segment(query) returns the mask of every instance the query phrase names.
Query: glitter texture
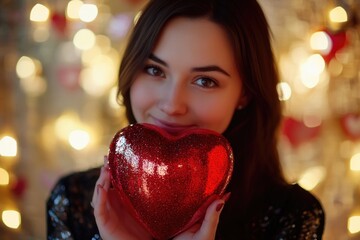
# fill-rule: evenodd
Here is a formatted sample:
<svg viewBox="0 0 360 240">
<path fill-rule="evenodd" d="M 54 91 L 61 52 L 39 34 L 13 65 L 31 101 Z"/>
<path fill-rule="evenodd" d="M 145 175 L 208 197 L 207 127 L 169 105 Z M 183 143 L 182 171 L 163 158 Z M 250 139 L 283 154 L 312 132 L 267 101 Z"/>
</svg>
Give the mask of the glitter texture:
<svg viewBox="0 0 360 240">
<path fill-rule="evenodd" d="M 177 135 L 171 135 L 156 126 L 148 124 L 133 124 L 118 132 L 111 143 L 108 156 L 112 182 L 119 194 L 119 198 L 139 222 L 157 239 L 167 239 L 188 228 L 203 216 L 208 206 L 216 197 L 222 195 L 230 179 L 233 169 L 233 155 L 230 145 L 223 136 L 212 131 L 201 129 L 192 129 Z"/>
</svg>

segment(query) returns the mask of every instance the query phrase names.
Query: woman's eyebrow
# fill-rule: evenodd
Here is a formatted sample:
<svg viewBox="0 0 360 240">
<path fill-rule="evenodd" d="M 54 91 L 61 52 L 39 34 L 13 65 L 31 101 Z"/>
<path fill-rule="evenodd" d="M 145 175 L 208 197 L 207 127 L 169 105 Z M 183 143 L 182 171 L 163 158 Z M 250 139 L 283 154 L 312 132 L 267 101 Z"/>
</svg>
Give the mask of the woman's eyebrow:
<svg viewBox="0 0 360 240">
<path fill-rule="evenodd" d="M 192 69 L 192 71 L 199 72 L 207 72 L 216 71 L 226 75 L 230 77 L 231 77 L 231 75 L 223 69 L 218 66 L 214 65 L 208 65 L 210 66 L 197 67 Z"/>
<path fill-rule="evenodd" d="M 192 71 L 195 72 L 209 72 L 216 71 L 221 73 L 227 76 L 231 77 L 231 75 L 226 71 L 220 67 L 215 65 L 208 65 L 210 66 L 205 66 L 192 68 Z M 156 56 L 152 53 L 149 55 L 149 59 L 158 63 L 164 66 L 168 67 L 168 64 L 164 61 L 160 59 L 160 58 Z"/>
<path fill-rule="evenodd" d="M 149 59 L 158 63 L 167 67 L 168 67 L 168 64 L 164 61 L 159 58 L 152 53 L 149 55 Z"/>
</svg>

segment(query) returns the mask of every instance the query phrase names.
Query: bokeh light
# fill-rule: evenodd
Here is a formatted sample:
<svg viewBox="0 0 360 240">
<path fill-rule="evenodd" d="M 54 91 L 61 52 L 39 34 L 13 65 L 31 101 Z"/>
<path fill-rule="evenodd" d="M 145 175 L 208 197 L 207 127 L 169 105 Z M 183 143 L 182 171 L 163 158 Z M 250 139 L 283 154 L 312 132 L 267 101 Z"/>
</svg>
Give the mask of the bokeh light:
<svg viewBox="0 0 360 240">
<path fill-rule="evenodd" d="M 326 55 L 327 54 L 331 51 L 332 46 L 332 42 L 329 35 L 325 32 L 323 31 L 320 31 L 313 33 L 310 38 L 310 45 L 313 50 L 316 50 Z"/>
<path fill-rule="evenodd" d="M 96 39 L 95 35 L 91 30 L 87 29 L 81 29 L 74 35 L 73 42 L 76 47 L 81 50 L 86 50 L 91 48 L 95 45 Z"/>
<path fill-rule="evenodd" d="M 39 25 L 35 27 L 32 34 L 33 40 L 38 43 L 42 43 L 48 40 L 50 36 L 49 27 L 46 25 Z"/>
<path fill-rule="evenodd" d="M 343 7 L 339 6 L 338 6 L 334 8 L 329 12 L 329 18 L 331 22 L 338 23 L 343 23 L 348 21 L 348 17 L 347 13 Z"/>
<path fill-rule="evenodd" d="M 18 211 L 14 210 L 4 210 L 2 213 L 2 220 L 5 225 L 10 228 L 15 229 L 19 228 L 19 227 L 21 224 L 21 215 Z"/>
<path fill-rule="evenodd" d="M 9 177 L 10 179 L 8 171 L 4 170 L 6 169 L 0 168 L 0 185 L 8 185 L 9 183 Z"/>
<path fill-rule="evenodd" d="M 106 92 L 114 85 L 116 78 L 117 69 L 113 60 L 108 55 L 100 54 L 93 58 L 91 62 L 89 67 L 85 68 L 81 71 L 80 78 L 80 84 L 83 89 L 90 95 L 97 97 L 101 96 Z"/>
<path fill-rule="evenodd" d="M 83 4 L 83 2 L 79 0 L 72 0 L 68 2 L 66 10 L 66 14 L 68 18 L 73 19 L 78 19 L 80 18 L 79 14 L 81 7 Z"/>
<path fill-rule="evenodd" d="M 76 113 L 68 111 L 69 112 L 64 112 L 55 122 L 55 130 L 56 136 L 60 139 L 67 142 L 69 134 L 74 130 L 76 129 L 81 125 L 80 122 L 78 115 Z"/>
<path fill-rule="evenodd" d="M 305 87 L 309 88 L 313 88 L 317 86 L 319 84 L 320 80 L 320 75 L 325 69 L 325 62 L 321 55 L 317 54 L 313 54 L 307 59 L 305 63 L 303 63 L 300 67 L 301 81 Z"/>
<path fill-rule="evenodd" d="M 81 129 L 78 129 L 71 131 L 68 138 L 69 143 L 73 148 L 77 150 L 81 150 L 87 147 L 90 142 L 90 134 L 86 131 Z"/>
<path fill-rule="evenodd" d="M 289 84 L 285 82 L 282 82 L 277 85 L 277 89 L 279 97 L 280 102 L 281 101 L 285 101 L 289 100 L 292 94 L 292 92 L 291 88 Z"/>
<path fill-rule="evenodd" d="M 309 128 L 314 128 L 320 126 L 322 123 L 322 119 L 321 117 L 314 114 L 304 114 L 303 118 L 303 122 L 305 126 L 307 126 Z"/>
<path fill-rule="evenodd" d="M 350 169 L 353 171 L 360 171 L 360 153 L 358 153 L 356 154 L 351 157 L 350 164 Z"/>
<path fill-rule="evenodd" d="M 38 3 L 39 4 L 33 5 L 35 6 L 31 9 L 30 16 L 30 20 L 36 22 L 45 22 L 47 21 L 49 17 L 50 11 L 47 7 L 43 5 Z"/>
<path fill-rule="evenodd" d="M 17 141 L 12 137 L 8 136 L 4 136 L 4 137 L 0 139 L 0 156 L 11 157 L 15 157 L 17 154 Z"/>
<path fill-rule="evenodd" d="M 360 232 L 360 216 L 357 215 L 349 217 L 347 226 L 348 230 L 351 234 L 355 234 Z"/>
<path fill-rule="evenodd" d="M 47 86 L 47 84 L 44 78 L 40 76 L 35 76 L 33 77 L 20 79 L 20 85 L 24 92 L 28 94 L 30 96 L 36 97 L 41 95 L 46 92 Z"/>
<path fill-rule="evenodd" d="M 81 5 L 79 11 L 79 17 L 81 21 L 86 22 L 91 22 L 95 20 L 98 14 L 98 9 L 96 5 L 92 4 L 88 4 L 86 3 Z"/>
<path fill-rule="evenodd" d="M 312 190 L 324 179 L 326 174 L 326 170 L 324 167 L 320 166 L 315 166 L 309 168 L 303 173 L 298 181 L 299 185 L 305 189 L 310 191 L 311 190 Z"/>
<path fill-rule="evenodd" d="M 35 75 L 36 71 L 36 67 L 35 62 L 31 58 L 26 56 L 22 56 L 18 61 L 16 65 L 16 72 L 19 78 L 27 78 Z"/>
</svg>

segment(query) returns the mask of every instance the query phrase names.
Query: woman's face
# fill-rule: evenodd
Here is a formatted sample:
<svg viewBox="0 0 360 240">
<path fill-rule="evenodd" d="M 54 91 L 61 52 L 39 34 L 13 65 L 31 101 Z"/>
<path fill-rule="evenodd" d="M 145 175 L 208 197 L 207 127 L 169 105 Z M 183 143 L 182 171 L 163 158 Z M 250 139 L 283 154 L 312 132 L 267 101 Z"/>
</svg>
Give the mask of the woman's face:
<svg viewBox="0 0 360 240">
<path fill-rule="evenodd" d="M 205 18 L 194 19 L 186 18 L 175 18 L 165 26 L 151 54 L 145 63 L 145 67 L 136 75 L 130 90 L 131 107 L 137 123 L 150 123 L 161 127 L 171 133 L 176 133 L 187 128 L 203 128 L 222 133 L 226 130 L 238 105 L 244 104 L 245 99 L 242 95 L 242 82 L 236 66 L 233 50 L 225 32 L 219 25 Z"/>
</svg>

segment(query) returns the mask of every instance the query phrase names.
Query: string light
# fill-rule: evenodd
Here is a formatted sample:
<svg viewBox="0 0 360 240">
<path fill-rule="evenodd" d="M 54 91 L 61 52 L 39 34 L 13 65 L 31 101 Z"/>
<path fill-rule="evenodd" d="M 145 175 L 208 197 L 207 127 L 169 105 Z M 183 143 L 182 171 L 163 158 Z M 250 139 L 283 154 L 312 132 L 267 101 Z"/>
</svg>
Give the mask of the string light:
<svg viewBox="0 0 360 240">
<path fill-rule="evenodd" d="M 92 4 L 82 4 L 79 10 L 79 17 L 81 21 L 86 22 L 91 22 L 95 20 L 98 14 L 98 9 L 96 5 Z"/>
<path fill-rule="evenodd" d="M 322 120 L 321 117 L 318 116 L 314 114 L 304 114 L 303 119 L 303 121 L 304 125 L 310 128 L 312 128 L 320 126 L 322 124 Z"/>
<path fill-rule="evenodd" d="M 36 72 L 36 67 L 35 62 L 31 58 L 26 56 L 22 56 L 18 61 L 16 65 L 16 72 L 19 78 L 28 78 L 34 76 Z"/>
<path fill-rule="evenodd" d="M 49 27 L 48 26 L 40 25 L 38 27 L 37 25 L 32 34 L 33 38 L 34 41 L 40 43 L 44 42 L 48 40 L 50 35 Z"/>
<path fill-rule="evenodd" d="M 61 140 L 66 141 L 68 140 L 68 137 L 72 131 L 78 128 L 81 124 L 79 118 L 79 117 L 76 113 L 68 111 L 69 112 L 64 112 L 55 122 L 55 133 L 57 137 Z"/>
<path fill-rule="evenodd" d="M 329 35 L 325 32 L 323 31 L 320 31 L 313 33 L 310 38 L 310 45 L 312 49 L 320 52 L 323 54 L 328 54 L 331 50 L 332 46 L 332 42 Z"/>
<path fill-rule="evenodd" d="M 289 84 L 285 82 L 282 82 L 277 85 L 277 89 L 279 97 L 279 100 L 282 101 L 286 101 L 290 99 L 292 93 L 291 88 Z"/>
<path fill-rule="evenodd" d="M 66 10 L 66 14 L 68 18 L 73 19 L 78 19 L 80 18 L 79 14 L 81 7 L 83 4 L 83 2 L 79 0 L 71 0 L 70 2 L 69 0 Z"/>
<path fill-rule="evenodd" d="M 90 142 L 90 135 L 87 131 L 80 129 L 75 129 L 77 130 L 73 130 L 69 135 L 68 139 L 69 143 L 73 148 L 77 150 L 81 150 L 87 147 Z"/>
<path fill-rule="evenodd" d="M 9 174 L 5 169 L 1 168 L 0 169 L 0 185 L 8 185 L 9 183 Z"/>
<path fill-rule="evenodd" d="M 45 22 L 47 21 L 49 17 L 50 11 L 47 7 L 43 5 L 38 3 L 31 9 L 30 16 L 30 20 L 36 22 Z"/>
<path fill-rule="evenodd" d="M 317 54 L 313 54 L 307 59 L 305 63 L 303 63 L 300 67 L 301 81 L 305 87 L 309 88 L 313 88 L 317 86 L 320 80 L 320 74 L 324 71 L 325 67 L 325 62 L 321 55 Z"/>
<path fill-rule="evenodd" d="M 314 166 L 316 167 L 311 167 L 309 168 L 303 173 L 298 182 L 300 186 L 309 191 L 315 188 L 324 178 L 326 174 L 326 170 L 324 167 L 320 166 Z"/>
<path fill-rule="evenodd" d="M 103 54 L 99 54 L 90 62 L 90 66 L 82 70 L 80 77 L 80 85 L 88 94 L 93 96 L 98 97 L 102 96 L 106 92 L 114 85 L 116 76 L 116 69 L 115 64 L 112 58 L 108 56 Z"/>
<path fill-rule="evenodd" d="M 95 35 L 91 30 L 87 29 L 81 29 L 74 35 L 73 42 L 76 47 L 81 50 L 85 50 L 90 49 L 95 45 L 96 39 Z"/>
<path fill-rule="evenodd" d="M 43 77 L 39 76 L 33 76 L 35 77 L 20 79 L 20 85 L 23 90 L 30 96 L 36 97 L 41 95 L 46 92 L 47 86 L 47 84 Z"/>
<path fill-rule="evenodd" d="M 345 9 L 340 6 L 338 6 L 334 8 L 329 12 L 329 18 L 331 22 L 336 23 L 343 23 L 348 21 L 348 17 L 346 12 Z"/>
<path fill-rule="evenodd" d="M 10 228 L 15 229 L 19 228 L 19 227 L 21 224 L 21 215 L 18 211 L 14 210 L 6 210 L 2 212 L 2 220 L 5 225 Z"/>
<path fill-rule="evenodd" d="M 16 140 L 12 137 L 8 136 L 4 136 L 1 140 L 0 138 L 0 156 L 11 157 L 15 157 L 17 154 L 17 144 Z"/>
<path fill-rule="evenodd" d="M 360 216 L 355 215 L 357 216 L 352 216 L 348 219 L 348 223 L 347 226 L 348 230 L 351 234 L 355 234 L 360 232 Z"/>
<path fill-rule="evenodd" d="M 360 171 L 360 153 L 358 153 L 353 156 L 352 157 L 350 161 L 350 169 L 353 171 Z"/>
</svg>

